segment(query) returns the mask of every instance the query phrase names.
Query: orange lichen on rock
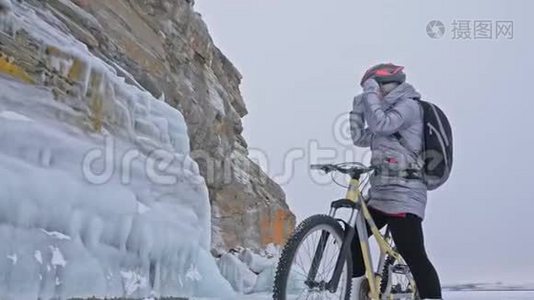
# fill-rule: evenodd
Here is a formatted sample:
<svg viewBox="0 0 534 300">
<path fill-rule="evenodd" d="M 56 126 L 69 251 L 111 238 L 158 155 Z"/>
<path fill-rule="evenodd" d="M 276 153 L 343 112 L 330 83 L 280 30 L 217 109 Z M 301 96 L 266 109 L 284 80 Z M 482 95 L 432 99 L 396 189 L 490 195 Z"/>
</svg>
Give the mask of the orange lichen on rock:
<svg viewBox="0 0 534 300">
<path fill-rule="evenodd" d="M 268 216 L 261 216 L 260 221 L 261 241 L 263 246 L 265 246 L 272 243 L 276 245 L 283 245 L 291 233 L 291 232 L 294 227 L 294 219 L 291 213 L 286 210 L 282 209 L 277 209 Z"/>
<path fill-rule="evenodd" d="M 20 67 L 15 63 L 13 58 L 9 57 L 3 53 L 0 52 L 0 72 L 28 83 L 34 84 L 35 83 L 32 77 L 26 73 L 26 71 Z"/>
</svg>

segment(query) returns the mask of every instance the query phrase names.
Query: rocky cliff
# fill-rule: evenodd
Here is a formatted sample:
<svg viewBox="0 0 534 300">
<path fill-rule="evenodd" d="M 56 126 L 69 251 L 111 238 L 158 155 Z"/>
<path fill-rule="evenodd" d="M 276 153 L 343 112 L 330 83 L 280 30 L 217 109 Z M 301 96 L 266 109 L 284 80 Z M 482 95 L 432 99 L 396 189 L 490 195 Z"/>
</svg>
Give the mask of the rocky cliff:
<svg viewBox="0 0 534 300">
<path fill-rule="evenodd" d="M 288 208 L 283 190 L 264 174 L 262 170 L 247 157 L 247 145 L 241 134 L 243 129 L 241 119 L 248 112 L 239 90 L 241 75 L 214 44 L 200 15 L 194 11 L 194 0 L 49 0 L 45 1 L 24 0 L 33 6 L 42 7 L 42 12 L 53 15 L 58 22 L 48 25 L 57 27 L 81 40 L 93 54 L 112 65 L 119 76 L 125 77 L 127 82 L 147 91 L 157 98 L 162 99 L 182 113 L 188 126 L 192 156 L 197 162 L 208 186 L 212 211 L 212 248 L 225 249 L 241 246 L 252 248 L 259 248 L 271 243 L 281 244 L 294 227 L 295 218 Z M 8 23 L 3 16 L 0 28 L 1 71 L 33 84 L 52 86 L 58 102 L 65 96 L 77 93 L 77 82 L 84 80 L 84 64 L 73 56 L 28 37 L 23 30 Z M 101 133 L 106 124 L 113 121 L 106 111 L 105 100 L 98 96 L 89 103 L 89 116 L 91 130 Z M 136 129 L 151 133 L 154 129 L 146 124 L 136 124 Z M 96 86 L 101 78 L 94 76 L 89 79 Z M 9 7 L 0 4 L 4 16 Z M 58 63 L 57 58 L 71 62 L 67 64 Z"/>
</svg>

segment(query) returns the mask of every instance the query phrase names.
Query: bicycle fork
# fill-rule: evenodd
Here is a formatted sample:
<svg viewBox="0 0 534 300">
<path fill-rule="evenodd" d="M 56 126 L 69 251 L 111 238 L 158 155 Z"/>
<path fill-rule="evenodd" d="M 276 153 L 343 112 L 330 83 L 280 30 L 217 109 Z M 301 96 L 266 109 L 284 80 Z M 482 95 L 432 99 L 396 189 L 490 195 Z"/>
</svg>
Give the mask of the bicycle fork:
<svg viewBox="0 0 534 300">
<path fill-rule="evenodd" d="M 365 275 L 368 281 L 369 281 L 370 295 L 373 300 L 378 300 L 380 294 L 377 286 L 375 282 L 375 276 L 373 272 L 372 259 L 368 242 L 369 237 L 366 229 L 367 226 L 363 210 L 360 209 L 356 215 L 356 220 L 353 219 L 355 209 L 352 213 L 348 224 L 345 225 L 345 234 L 340 253 L 339 253 L 331 281 L 327 282 L 326 289 L 334 294 L 337 290 L 342 273 L 343 268 L 347 258 L 348 252 L 351 251 L 351 244 L 356 231 L 355 228 L 362 228 L 357 233 L 360 241 L 360 245 L 366 271 Z M 353 224 L 356 226 L 350 226 L 349 224 Z M 347 275 L 352 276 L 352 273 Z"/>
<path fill-rule="evenodd" d="M 335 293 L 337 290 L 342 273 L 344 264 L 346 263 L 347 255 L 350 250 L 353 237 L 354 237 L 355 231 L 352 226 L 346 226 L 345 234 L 340 253 L 339 253 L 336 264 L 333 274 L 332 279 L 328 283 L 326 287 L 331 293 Z M 348 274 L 349 278 L 353 275 L 352 274 Z"/>
<path fill-rule="evenodd" d="M 315 278 L 326 247 L 326 243 L 330 235 L 327 231 L 322 231 L 321 236 L 313 257 L 311 266 L 307 277 L 306 284 L 310 287 L 318 287 L 322 290 L 327 290 L 334 294 L 337 290 L 347 255 L 350 250 L 350 246 L 355 233 L 354 228 L 345 223 L 344 237 L 342 243 L 341 249 L 338 255 L 336 263 L 332 277 L 329 282 L 316 283 Z M 332 209 L 329 214 L 331 217 L 335 217 L 336 210 Z M 352 220 L 354 213 L 354 209 L 350 219 Z M 350 277 L 353 274 L 349 274 Z"/>
<path fill-rule="evenodd" d="M 328 232 L 323 230 L 320 237 L 318 245 L 315 251 L 311 266 L 307 278 L 306 284 L 311 287 L 314 286 L 315 277 L 316 277 L 320 263 L 322 259 L 324 252 L 326 244 L 327 239 L 328 241 L 329 234 Z"/>
</svg>

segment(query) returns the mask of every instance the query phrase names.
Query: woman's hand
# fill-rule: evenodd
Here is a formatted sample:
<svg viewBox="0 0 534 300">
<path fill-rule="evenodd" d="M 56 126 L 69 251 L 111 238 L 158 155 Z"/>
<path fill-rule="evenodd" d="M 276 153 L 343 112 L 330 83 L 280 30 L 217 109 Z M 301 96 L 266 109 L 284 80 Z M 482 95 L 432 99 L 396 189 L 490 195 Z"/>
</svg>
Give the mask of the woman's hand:
<svg viewBox="0 0 534 300">
<path fill-rule="evenodd" d="M 365 93 L 375 93 L 378 95 L 380 95 L 380 86 L 376 80 L 372 78 L 370 78 L 365 81 L 362 86 Z"/>
</svg>

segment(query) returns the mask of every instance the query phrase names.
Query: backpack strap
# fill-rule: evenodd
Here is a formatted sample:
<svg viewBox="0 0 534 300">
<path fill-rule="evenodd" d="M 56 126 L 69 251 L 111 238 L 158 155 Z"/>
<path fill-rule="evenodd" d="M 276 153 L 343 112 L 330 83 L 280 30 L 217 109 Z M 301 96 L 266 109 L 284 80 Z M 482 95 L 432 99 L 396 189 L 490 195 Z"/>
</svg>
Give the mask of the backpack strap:
<svg viewBox="0 0 534 300">
<path fill-rule="evenodd" d="M 383 175 L 393 177 L 397 177 L 412 180 L 420 180 L 424 178 L 424 175 L 420 169 L 413 169 L 413 168 L 396 171 L 386 169 L 378 168 L 376 168 L 374 173 L 375 175 L 379 175 L 379 176 Z"/>
<path fill-rule="evenodd" d="M 408 150 L 417 154 L 416 152 L 410 149 L 410 148 L 405 141 L 404 137 L 399 133 L 401 132 L 396 132 L 393 134 L 393 138 L 394 137 L 398 140 L 401 145 L 402 146 Z M 415 97 L 411 98 L 408 98 L 416 101 L 421 101 L 421 98 L 419 97 Z"/>
</svg>

